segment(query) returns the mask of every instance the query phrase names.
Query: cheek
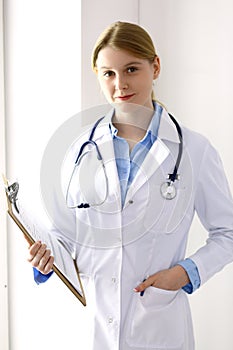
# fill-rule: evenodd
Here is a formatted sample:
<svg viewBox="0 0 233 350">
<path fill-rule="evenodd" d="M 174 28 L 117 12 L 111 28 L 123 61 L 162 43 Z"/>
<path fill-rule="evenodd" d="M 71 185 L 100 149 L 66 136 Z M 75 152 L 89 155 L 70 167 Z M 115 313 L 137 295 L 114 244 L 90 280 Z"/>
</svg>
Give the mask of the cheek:
<svg viewBox="0 0 233 350">
<path fill-rule="evenodd" d="M 99 78 L 99 81 L 100 87 L 103 93 L 105 94 L 109 94 L 111 90 L 111 86 L 110 86 L 109 82 L 101 79 L 101 81 Z"/>
<path fill-rule="evenodd" d="M 142 82 L 141 80 L 140 86 L 139 84 L 141 90 L 144 91 L 145 94 L 147 94 L 151 92 L 153 88 L 153 80 L 149 79 L 151 78 L 149 76 L 148 79 L 147 79 Z"/>
</svg>

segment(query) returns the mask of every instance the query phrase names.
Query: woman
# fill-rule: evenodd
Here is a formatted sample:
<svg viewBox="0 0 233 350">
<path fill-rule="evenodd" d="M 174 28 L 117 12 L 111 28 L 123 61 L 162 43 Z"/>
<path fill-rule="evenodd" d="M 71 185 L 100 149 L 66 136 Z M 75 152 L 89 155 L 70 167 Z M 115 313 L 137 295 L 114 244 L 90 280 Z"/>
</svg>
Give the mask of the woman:
<svg viewBox="0 0 233 350">
<path fill-rule="evenodd" d="M 76 220 L 75 226 L 76 240 L 68 243 L 75 246 L 77 253 L 77 262 L 84 281 L 89 281 L 94 287 L 95 319 L 93 349 L 118 350 L 157 349 L 190 350 L 194 349 L 194 343 L 191 316 L 186 293 L 192 293 L 233 259 L 233 203 L 222 165 L 216 151 L 204 137 L 184 127 L 179 128 L 162 105 L 155 101 L 153 93 L 153 81 L 159 76 L 160 62 L 151 39 L 147 32 L 135 23 L 116 22 L 104 31 L 98 39 L 93 51 L 92 66 L 107 101 L 114 107 L 95 129 L 92 136 L 102 155 L 106 172 L 107 185 L 103 183 L 97 172 L 95 180 L 99 185 L 100 194 L 96 194 L 96 205 L 79 209 L 82 196 L 81 184 L 74 195 L 81 200 L 74 199 Z M 50 276 L 53 259 L 43 243 L 37 242 L 29 249 L 29 258 L 35 270 L 35 278 L 37 282 L 44 281 Z M 185 259 L 186 242 L 195 211 L 209 233 L 207 243 L 191 256 Z M 74 163 L 82 143 L 79 139 L 71 148 L 64 163 L 64 169 L 69 169 Z M 166 178 L 168 174 L 174 174 L 176 191 Z M 70 172 L 63 171 L 63 177 L 66 185 Z M 104 201 L 98 204 L 98 196 L 105 197 L 101 190 L 107 194 Z M 182 153 L 180 164 L 175 163 Z M 93 147 L 87 145 L 88 151 Z M 84 141 L 90 136 L 85 135 Z"/>
</svg>

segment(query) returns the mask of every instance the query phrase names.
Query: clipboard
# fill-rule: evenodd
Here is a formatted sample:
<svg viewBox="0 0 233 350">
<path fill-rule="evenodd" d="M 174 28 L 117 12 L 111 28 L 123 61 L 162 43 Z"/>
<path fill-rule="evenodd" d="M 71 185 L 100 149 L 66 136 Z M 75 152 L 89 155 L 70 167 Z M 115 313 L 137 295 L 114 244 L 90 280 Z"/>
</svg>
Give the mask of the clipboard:
<svg viewBox="0 0 233 350">
<path fill-rule="evenodd" d="M 5 191 L 7 199 L 7 212 L 12 219 L 22 232 L 30 245 L 34 243 L 39 240 L 46 244 L 49 249 L 51 249 L 54 259 L 53 270 L 61 280 L 78 299 L 85 307 L 86 305 L 86 300 L 78 268 L 76 261 L 62 242 L 48 233 L 46 233 L 46 239 L 45 237 L 45 233 L 42 234 L 42 232 L 37 230 L 36 227 L 28 225 L 21 215 L 17 197 L 19 188 L 18 182 L 15 182 L 9 185 L 8 181 L 4 175 L 3 178 L 5 187 Z"/>
</svg>

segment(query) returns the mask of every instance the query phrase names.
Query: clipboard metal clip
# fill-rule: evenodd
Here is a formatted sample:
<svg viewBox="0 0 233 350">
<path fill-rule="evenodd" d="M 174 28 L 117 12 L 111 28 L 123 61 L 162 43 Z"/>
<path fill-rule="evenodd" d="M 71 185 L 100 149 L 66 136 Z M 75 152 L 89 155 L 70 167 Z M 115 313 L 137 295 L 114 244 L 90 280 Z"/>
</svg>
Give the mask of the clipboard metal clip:
<svg viewBox="0 0 233 350">
<path fill-rule="evenodd" d="M 19 183 L 17 182 L 15 182 L 10 185 L 7 184 L 5 188 L 6 194 L 8 199 L 14 206 L 18 214 L 19 212 L 19 210 L 17 206 L 16 202 L 18 198 L 17 197 L 19 189 Z"/>
</svg>

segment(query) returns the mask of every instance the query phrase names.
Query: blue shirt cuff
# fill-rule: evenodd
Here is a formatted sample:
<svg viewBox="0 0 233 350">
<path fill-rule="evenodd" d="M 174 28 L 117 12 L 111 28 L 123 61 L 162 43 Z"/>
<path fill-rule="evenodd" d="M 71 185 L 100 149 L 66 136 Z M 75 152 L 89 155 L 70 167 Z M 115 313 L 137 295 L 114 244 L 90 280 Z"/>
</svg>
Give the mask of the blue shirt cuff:
<svg viewBox="0 0 233 350">
<path fill-rule="evenodd" d="M 52 271 L 49 273 L 45 275 L 43 274 L 35 268 L 33 266 L 33 269 L 34 279 L 37 284 L 43 283 L 47 281 L 53 273 L 53 271 Z"/>
<path fill-rule="evenodd" d="M 183 290 L 189 294 L 191 294 L 200 287 L 200 278 L 197 266 L 196 265 L 191 259 L 188 258 L 178 263 L 178 265 L 181 265 L 186 271 L 189 277 L 190 281 L 190 283 L 189 283 L 182 288 Z"/>
</svg>

